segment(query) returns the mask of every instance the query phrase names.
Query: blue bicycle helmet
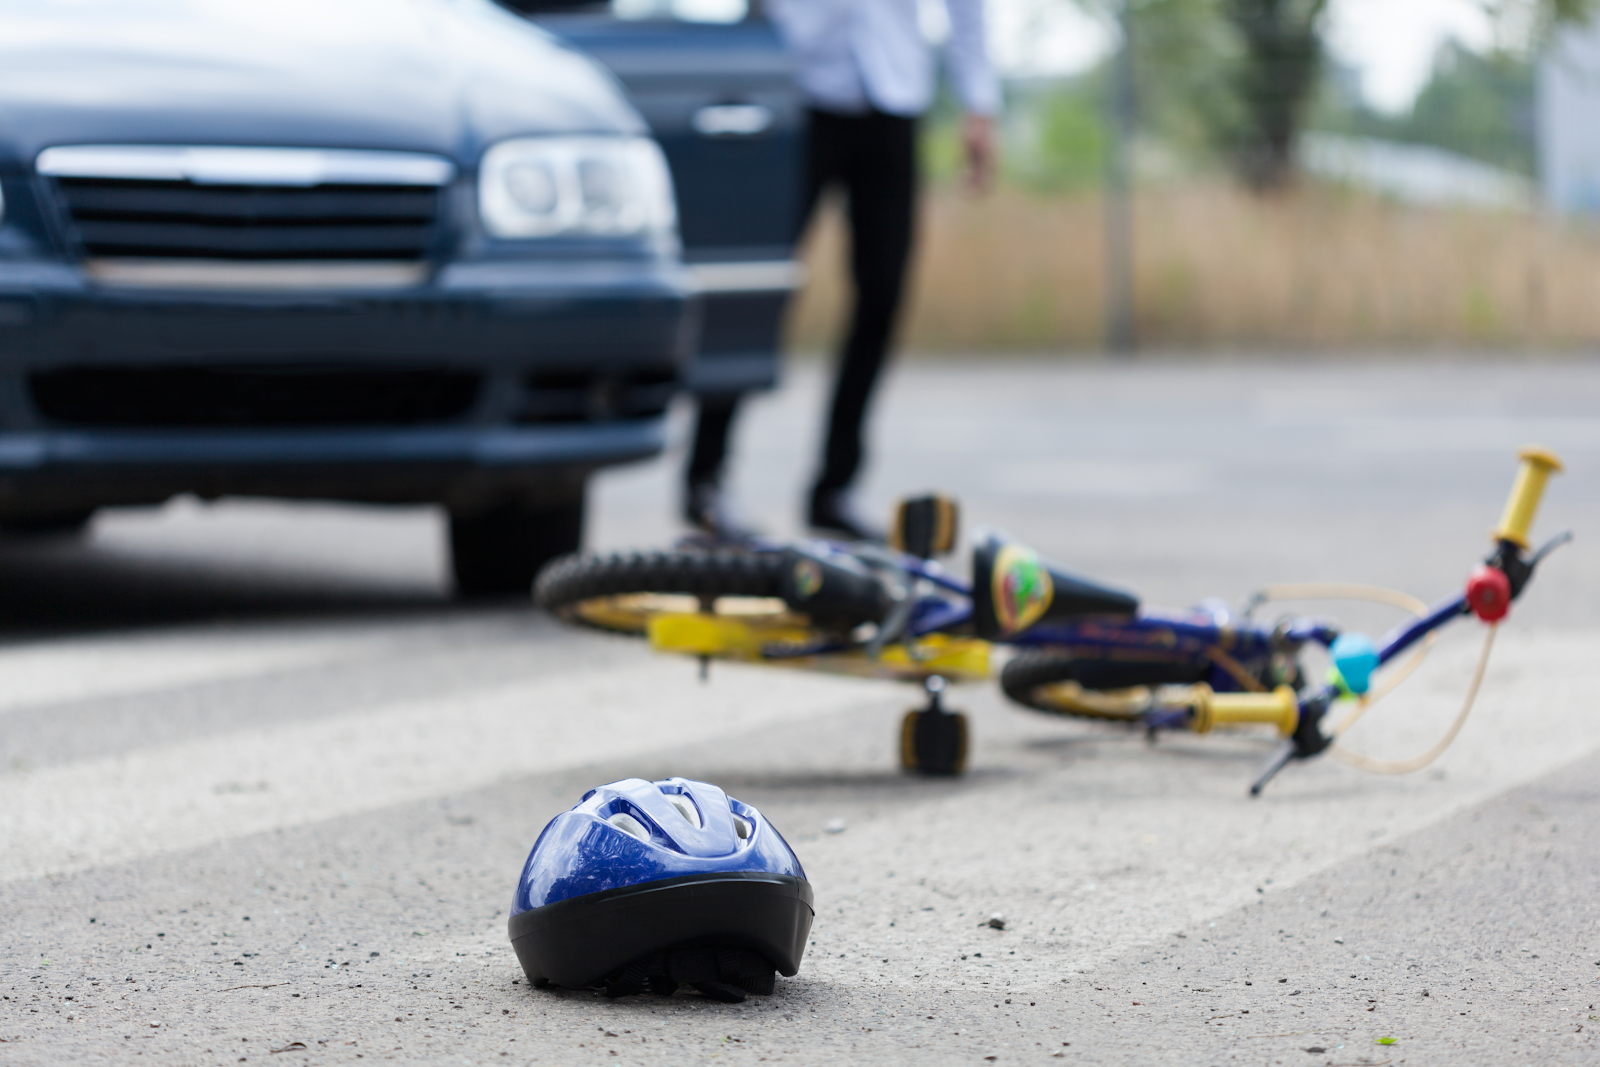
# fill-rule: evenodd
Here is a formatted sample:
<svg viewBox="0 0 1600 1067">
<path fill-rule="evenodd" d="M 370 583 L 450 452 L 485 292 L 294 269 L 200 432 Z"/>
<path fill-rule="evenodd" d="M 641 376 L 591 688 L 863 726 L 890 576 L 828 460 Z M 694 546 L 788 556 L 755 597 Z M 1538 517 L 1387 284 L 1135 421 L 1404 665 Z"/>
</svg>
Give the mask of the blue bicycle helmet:
<svg viewBox="0 0 1600 1067">
<path fill-rule="evenodd" d="M 736 1003 L 748 993 L 772 993 L 775 970 L 787 977 L 797 973 L 814 915 L 812 890 L 792 849 L 758 811 L 707 783 L 672 777 L 658 782 L 630 778 L 588 791 L 574 808 L 557 816 L 545 827 L 524 865 L 509 919 L 510 938 L 523 969 L 533 986 L 602 987 L 611 997 L 649 991 L 668 995 L 685 983 L 717 999 Z"/>
</svg>

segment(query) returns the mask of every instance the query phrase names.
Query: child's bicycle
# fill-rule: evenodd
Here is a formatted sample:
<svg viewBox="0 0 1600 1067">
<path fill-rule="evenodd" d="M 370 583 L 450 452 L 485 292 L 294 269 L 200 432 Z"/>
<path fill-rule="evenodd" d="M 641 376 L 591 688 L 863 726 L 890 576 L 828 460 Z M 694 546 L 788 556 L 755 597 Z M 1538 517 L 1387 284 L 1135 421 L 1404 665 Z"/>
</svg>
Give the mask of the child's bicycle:
<svg viewBox="0 0 1600 1067">
<path fill-rule="evenodd" d="M 1532 553 L 1526 537 L 1548 477 L 1561 463 L 1547 450 L 1527 448 L 1488 557 L 1460 591 L 1430 606 L 1400 594 L 1363 586 L 1282 586 L 1259 593 L 1241 613 L 1213 601 L 1185 611 L 1141 607 L 1134 596 L 1055 568 L 1022 545 L 991 535 L 974 547 L 970 585 L 935 563 L 955 542 L 957 510 L 949 499 L 926 496 L 898 507 L 891 547 L 818 541 L 683 547 L 675 551 L 563 557 L 545 568 L 534 587 L 537 603 L 569 621 L 611 631 L 647 636 L 655 649 L 700 657 L 703 672 L 714 657 L 920 682 L 927 692 L 927 708 L 907 712 L 901 732 L 901 761 L 906 770 L 939 775 L 961 774 L 968 750 L 966 717 L 942 706 L 945 683 L 989 677 L 991 647 L 999 642 L 1018 649 L 999 673 L 1001 686 L 1011 700 L 1044 712 L 1135 724 L 1150 733 L 1267 724 L 1284 739 L 1250 787 L 1254 796 L 1291 760 L 1311 758 L 1331 749 L 1367 769 L 1399 773 L 1430 763 L 1456 735 L 1477 693 L 1497 625 L 1547 553 L 1571 537 L 1563 533 Z M 1462 712 L 1441 743 L 1419 759 L 1391 764 L 1340 750 L 1336 738 L 1378 698 L 1413 671 L 1438 629 L 1470 612 L 1490 626 Z M 1378 599 L 1413 615 L 1377 641 L 1310 616 L 1258 621 L 1252 613 L 1265 600 L 1325 598 Z M 1306 677 L 1299 655 L 1311 643 L 1325 648 L 1333 664 L 1324 683 Z M 1374 672 L 1416 645 L 1417 651 L 1374 687 Z M 1351 707 L 1336 725 L 1324 723 L 1342 701 Z"/>
</svg>

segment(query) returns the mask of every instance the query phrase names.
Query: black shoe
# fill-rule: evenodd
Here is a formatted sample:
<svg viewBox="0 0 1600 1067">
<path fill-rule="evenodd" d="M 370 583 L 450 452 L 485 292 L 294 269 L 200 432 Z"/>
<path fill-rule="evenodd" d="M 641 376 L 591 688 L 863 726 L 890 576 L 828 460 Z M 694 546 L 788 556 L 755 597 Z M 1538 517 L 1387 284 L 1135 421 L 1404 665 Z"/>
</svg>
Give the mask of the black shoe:
<svg viewBox="0 0 1600 1067">
<path fill-rule="evenodd" d="M 819 533 L 851 540 L 883 543 L 886 539 L 885 530 L 864 519 L 857 513 L 851 493 L 846 489 L 817 489 L 812 492 L 808 521 L 811 527 Z"/>
<path fill-rule="evenodd" d="M 759 531 L 732 511 L 720 485 L 706 482 L 693 484 L 687 487 L 684 506 L 684 516 L 686 521 L 716 541 L 736 542 L 745 541 L 757 536 Z"/>
</svg>

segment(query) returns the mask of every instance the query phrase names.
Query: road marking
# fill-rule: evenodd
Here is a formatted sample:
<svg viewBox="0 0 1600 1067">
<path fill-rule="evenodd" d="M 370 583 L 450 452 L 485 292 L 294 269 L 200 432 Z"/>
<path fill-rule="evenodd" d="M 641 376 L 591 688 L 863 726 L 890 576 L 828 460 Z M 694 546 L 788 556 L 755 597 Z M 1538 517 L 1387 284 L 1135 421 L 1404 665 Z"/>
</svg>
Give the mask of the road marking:
<svg viewBox="0 0 1600 1067">
<path fill-rule="evenodd" d="M 1377 778 L 1326 761 L 1290 768 L 1262 801 L 1249 801 L 1243 791 L 1262 749 L 1239 739 L 1177 737 L 1150 751 L 1134 738 L 1003 710 L 991 692 L 976 723 L 980 757 L 974 779 L 922 790 L 913 811 L 860 812 L 843 835 L 786 826 L 815 882 L 827 889 L 831 917 L 814 930 L 808 975 L 840 986 L 878 987 L 880 958 L 918 957 L 919 973 L 956 988 L 986 980 L 1040 990 L 1158 941 L 1169 933 L 1269 895 L 1286 893 L 1341 861 L 1381 847 L 1600 748 L 1600 717 L 1586 715 L 1599 633 L 1507 631 L 1488 674 L 1480 706 L 1435 775 Z M 0 881 L 56 875 L 372 810 L 512 779 L 689 746 L 697 750 L 690 773 L 760 779 L 764 769 L 743 745 L 721 744 L 759 728 L 866 711 L 877 726 L 889 689 L 856 681 L 752 668 L 719 668 L 714 686 L 697 686 L 683 661 L 642 656 L 621 671 L 577 663 L 562 674 L 440 699 L 393 705 L 346 718 L 222 736 L 0 777 Z M 1427 668 L 1363 722 L 1355 742 L 1368 752 L 1402 755 L 1425 748 L 1454 712 L 1476 643 L 1468 632 L 1450 635 Z M 987 952 L 996 937 L 977 922 L 998 909 L 1007 915 L 1006 952 L 978 970 L 945 957 L 951 945 Z M 907 916 L 895 930 L 879 924 L 886 871 L 895 871 L 893 901 Z M 1083 738 L 1057 757 L 1028 756 L 1028 744 L 1064 733 Z M 871 757 L 873 776 L 886 767 L 887 753 Z"/>
<path fill-rule="evenodd" d="M 1258 421 L 1265 426 L 1291 427 L 1300 432 L 1330 430 L 1339 434 L 1340 446 L 1343 451 L 1366 453 L 1483 453 L 1508 456 L 1531 441 L 1543 442 L 1560 452 L 1588 452 L 1600 449 L 1600 418 L 1542 415 L 1509 416 L 1503 415 L 1347 414 L 1336 411 L 1307 411 L 1303 409 L 1259 411 Z"/>
<path fill-rule="evenodd" d="M 54 875 L 479 787 L 510 778 L 640 754 L 747 731 L 763 723 L 829 714 L 871 697 L 874 689 L 843 679 L 731 666 L 719 669 L 715 687 L 692 683 L 691 666 L 680 660 L 652 659 L 641 651 L 638 664 L 624 671 L 574 669 L 566 673 L 333 719 L 211 737 L 0 777 L 0 881 Z"/>
<path fill-rule="evenodd" d="M 859 812 L 843 835 L 784 825 L 815 885 L 826 888 L 827 919 L 820 913 L 805 969 L 809 978 L 835 986 L 880 987 L 881 958 L 918 959 L 918 972 L 943 989 L 980 988 L 983 981 L 1042 992 L 1081 972 L 1156 949 L 1166 937 L 1267 897 L 1312 897 L 1315 877 L 1338 863 L 1377 850 L 1404 848 L 1404 838 L 1600 749 L 1600 716 L 1591 715 L 1600 632 L 1575 630 L 1537 632 L 1507 628 L 1489 667 L 1480 701 L 1457 741 L 1433 769 L 1402 777 L 1375 776 L 1326 760 L 1289 767 L 1258 801 L 1246 797 L 1246 785 L 1270 745 L 1226 736 L 1173 736 L 1151 750 L 1137 735 L 1108 728 L 1022 717 L 996 707 L 974 718 L 978 748 L 972 781 L 886 814 Z M 1444 639 L 1428 665 L 1368 716 L 1351 738 L 1363 751 L 1400 758 L 1426 749 L 1451 721 L 1459 705 L 1480 636 L 1464 625 Z M 985 918 L 998 910 L 1008 919 L 1004 934 L 986 928 Z M 1539 812 L 1529 811 L 1529 828 L 1550 832 Z M 1346 948 L 1354 957 L 1375 950 L 1352 941 Z M 743 767 L 740 774 L 759 779 L 761 768 Z M 1359 924 L 1358 911 L 1337 918 Z M 1479 844 L 1488 858 L 1494 841 Z"/>
<path fill-rule="evenodd" d="M 386 623 L 372 625 L 312 627 L 255 627 L 232 630 L 178 628 L 148 633 L 55 641 L 0 648 L 0 714 L 25 708 L 175 689 L 197 684 L 245 678 L 377 654 L 438 623 Z"/>
<path fill-rule="evenodd" d="M 990 490 L 1009 495 L 1136 499 L 1178 497 L 1199 494 L 1211 488 L 1215 480 L 1212 466 L 1205 462 L 1154 460 L 1089 460 L 1051 458 L 1011 460 L 994 468 L 989 477 Z"/>
</svg>

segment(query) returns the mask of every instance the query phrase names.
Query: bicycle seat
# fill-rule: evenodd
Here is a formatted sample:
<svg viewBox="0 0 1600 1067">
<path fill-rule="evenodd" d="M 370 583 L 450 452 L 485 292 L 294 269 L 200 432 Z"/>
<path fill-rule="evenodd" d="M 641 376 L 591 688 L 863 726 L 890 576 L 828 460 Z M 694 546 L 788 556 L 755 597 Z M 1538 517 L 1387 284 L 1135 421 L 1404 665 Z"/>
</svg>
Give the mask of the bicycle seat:
<svg viewBox="0 0 1600 1067">
<path fill-rule="evenodd" d="M 973 558 L 974 623 L 979 636 L 988 640 L 1009 639 L 1042 622 L 1074 620 L 1096 616 L 1125 618 L 1137 613 L 1139 599 L 1128 593 L 1072 574 L 1040 559 L 1031 548 L 992 535 L 975 546 Z"/>
</svg>

